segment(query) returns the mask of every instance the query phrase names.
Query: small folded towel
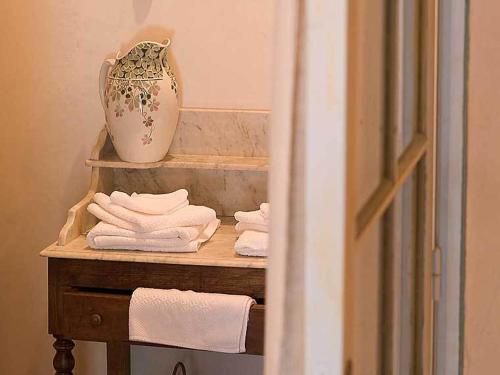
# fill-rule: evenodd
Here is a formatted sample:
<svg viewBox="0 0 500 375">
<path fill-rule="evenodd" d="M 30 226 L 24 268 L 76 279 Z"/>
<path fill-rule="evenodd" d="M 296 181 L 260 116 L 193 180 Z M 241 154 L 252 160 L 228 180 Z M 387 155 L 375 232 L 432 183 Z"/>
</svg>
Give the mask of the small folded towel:
<svg viewBox="0 0 500 375">
<path fill-rule="evenodd" d="M 87 208 L 88 211 L 101 220 L 125 229 L 137 232 L 150 232 L 167 228 L 190 226 L 206 225 L 216 219 L 216 214 L 213 209 L 206 207 L 189 205 L 170 214 L 162 215 L 154 215 L 141 213 L 133 211 L 121 206 L 111 203 L 110 197 L 102 193 L 96 193 L 94 197 L 95 203 L 91 203 Z"/>
<path fill-rule="evenodd" d="M 191 291 L 167 290 L 139 288 L 134 291 L 131 300 L 129 310 L 129 340 L 154 343 L 195 349 L 231 353 L 245 352 L 245 341 L 250 307 L 255 301 L 247 296 L 204 293 L 198 293 Z"/>
<path fill-rule="evenodd" d="M 235 250 L 238 254 L 248 256 L 267 256 L 268 240 L 268 233 L 253 231 L 244 231 L 237 240 L 235 244 Z"/>
<path fill-rule="evenodd" d="M 118 249 L 168 252 L 196 252 L 199 248 L 201 244 L 211 238 L 220 224 L 220 220 L 216 219 L 205 226 L 191 227 L 181 227 L 171 228 L 145 233 L 138 233 L 103 222 L 98 223 L 87 235 L 87 242 L 90 247 L 96 249 Z"/>
<path fill-rule="evenodd" d="M 187 199 L 188 195 L 188 191 L 184 189 L 181 189 L 174 192 L 166 194 L 139 194 L 133 193 L 130 197 L 128 194 L 118 191 L 113 192 L 110 196 L 111 203 L 121 206 L 133 211 L 149 214 L 168 214 L 173 212 L 188 205 L 189 203 Z"/>
<path fill-rule="evenodd" d="M 259 232 L 268 232 L 269 230 L 269 226 L 267 225 L 251 224 L 253 223 L 238 222 L 235 226 L 236 231 L 240 233 L 245 232 L 243 231 L 251 230 Z"/>
<path fill-rule="evenodd" d="M 267 226 L 270 222 L 265 218 L 263 214 L 260 210 L 255 210 L 257 211 L 251 211 L 247 212 L 243 211 L 239 211 L 234 214 L 235 219 L 240 222 L 251 224 L 254 224 Z"/>
<path fill-rule="evenodd" d="M 270 212 L 270 204 L 268 203 L 262 203 L 260 206 L 260 210 L 262 214 L 266 220 L 269 220 Z"/>
</svg>

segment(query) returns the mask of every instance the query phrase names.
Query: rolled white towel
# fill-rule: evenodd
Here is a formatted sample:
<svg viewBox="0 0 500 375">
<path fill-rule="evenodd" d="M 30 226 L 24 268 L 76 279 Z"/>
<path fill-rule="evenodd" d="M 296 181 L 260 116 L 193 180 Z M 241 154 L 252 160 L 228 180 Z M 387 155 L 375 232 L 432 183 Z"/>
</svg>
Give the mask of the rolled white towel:
<svg viewBox="0 0 500 375">
<path fill-rule="evenodd" d="M 181 189 L 174 192 L 166 194 L 140 194 L 134 193 L 130 196 L 124 192 L 116 191 L 110 195 L 110 199 L 113 204 L 119 205 L 133 211 L 149 214 L 168 214 L 173 212 L 188 205 L 189 203 L 187 199 L 188 193 L 186 189 Z"/>
<path fill-rule="evenodd" d="M 251 231 L 245 231 L 239 237 L 235 244 L 235 250 L 238 254 L 248 256 L 267 256 L 268 242 L 268 234 L 263 232 Z"/>
<path fill-rule="evenodd" d="M 97 204 L 96 203 L 92 203 L 87 206 L 87 211 L 94 215 L 99 219 L 105 222 L 119 227 L 131 231 L 138 232 L 139 226 L 130 222 L 123 220 L 112 214 L 107 211 Z M 149 232 L 144 230 L 143 232 Z M 159 228 L 155 228 L 158 230 Z"/>
<path fill-rule="evenodd" d="M 266 226 L 268 225 L 268 221 L 264 216 L 260 210 L 255 210 L 257 211 L 251 211 L 247 212 L 243 211 L 239 211 L 234 214 L 235 219 L 240 222 L 251 224 L 263 225 Z"/>
<path fill-rule="evenodd" d="M 269 220 L 270 212 L 270 204 L 268 203 L 262 203 L 260 206 L 260 210 L 262 214 L 266 220 Z"/>
<path fill-rule="evenodd" d="M 118 205 L 111 203 L 110 197 L 102 193 L 96 193 L 94 197 L 95 203 L 90 204 L 87 208 L 87 210 L 101 220 L 125 229 L 137 232 L 150 232 L 166 228 L 192 226 L 206 225 L 216 219 L 216 214 L 213 209 L 206 207 L 189 205 L 170 214 L 164 215 L 157 215 L 145 214 L 133 211 Z"/>
<path fill-rule="evenodd" d="M 268 232 L 269 230 L 269 226 L 267 225 L 251 224 L 253 223 L 238 222 L 235 226 L 236 231 L 239 233 L 249 230 L 260 232 Z"/>
<path fill-rule="evenodd" d="M 117 249 L 166 252 L 196 252 L 199 248 L 201 244 L 211 238 L 220 224 L 220 220 L 216 219 L 206 225 L 200 232 L 199 228 L 174 228 L 147 233 L 136 233 L 120 228 L 115 227 L 108 231 L 110 224 L 105 224 L 99 227 L 100 223 L 90 231 L 87 237 L 87 242 L 90 247 L 96 249 Z M 160 231 L 166 236 L 177 234 L 180 236 L 168 238 L 161 238 Z M 181 238 L 181 234 L 188 238 Z M 146 237 L 152 233 L 152 237 Z"/>
</svg>

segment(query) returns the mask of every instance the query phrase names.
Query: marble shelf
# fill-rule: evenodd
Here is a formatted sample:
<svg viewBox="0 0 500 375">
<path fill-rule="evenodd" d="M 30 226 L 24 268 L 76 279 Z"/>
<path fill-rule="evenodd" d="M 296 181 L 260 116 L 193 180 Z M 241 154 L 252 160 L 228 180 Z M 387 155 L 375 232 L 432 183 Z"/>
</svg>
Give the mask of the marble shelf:
<svg viewBox="0 0 500 375">
<path fill-rule="evenodd" d="M 267 262 L 266 258 L 240 256 L 235 253 L 234 246 L 237 236 L 234 226 L 234 218 L 222 218 L 222 223 L 212 238 L 201 246 L 200 250 L 195 253 L 171 253 L 151 252 L 120 250 L 95 250 L 88 247 L 86 243 L 84 234 L 79 236 L 64 246 L 60 246 L 55 243 L 43 250 L 40 254 L 42 257 L 57 258 L 132 262 L 153 263 L 184 265 L 212 266 L 246 268 L 266 268 Z"/>
<path fill-rule="evenodd" d="M 166 168 L 187 169 L 223 170 L 242 171 L 259 171 L 264 172 L 268 170 L 268 157 L 262 157 L 232 156 L 210 155 L 169 154 L 162 161 L 147 163 L 133 163 L 120 160 L 116 154 L 112 153 L 104 156 L 99 160 L 89 159 L 86 162 L 86 166 L 108 168 L 137 169 Z"/>
</svg>

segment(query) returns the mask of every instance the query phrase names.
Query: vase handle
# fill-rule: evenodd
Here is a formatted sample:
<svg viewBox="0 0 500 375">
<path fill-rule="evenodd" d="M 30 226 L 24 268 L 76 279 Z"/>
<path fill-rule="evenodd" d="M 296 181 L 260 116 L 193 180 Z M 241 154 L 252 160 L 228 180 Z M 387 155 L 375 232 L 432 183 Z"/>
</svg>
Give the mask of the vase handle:
<svg viewBox="0 0 500 375">
<path fill-rule="evenodd" d="M 109 70 L 115 63 L 115 59 L 106 59 L 108 60 L 104 60 L 101 66 L 99 77 L 99 92 L 101 103 L 105 112 L 106 112 L 105 94 L 105 90 L 106 78 Z"/>
</svg>

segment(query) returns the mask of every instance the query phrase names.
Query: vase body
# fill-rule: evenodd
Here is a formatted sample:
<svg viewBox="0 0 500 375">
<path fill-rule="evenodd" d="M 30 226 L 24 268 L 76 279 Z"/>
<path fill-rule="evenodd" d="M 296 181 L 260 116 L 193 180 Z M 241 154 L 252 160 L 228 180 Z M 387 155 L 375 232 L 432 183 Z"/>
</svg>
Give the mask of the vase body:
<svg viewBox="0 0 500 375">
<path fill-rule="evenodd" d="M 142 42 L 133 47 L 127 54 L 114 60 L 107 60 L 102 64 L 100 79 L 100 92 L 102 104 L 104 108 L 107 129 L 119 158 L 128 162 L 154 162 L 164 158 L 171 144 L 176 130 L 179 112 L 177 98 L 177 83 L 168 63 L 166 53 L 170 41 L 165 44 L 150 42 Z"/>
</svg>

